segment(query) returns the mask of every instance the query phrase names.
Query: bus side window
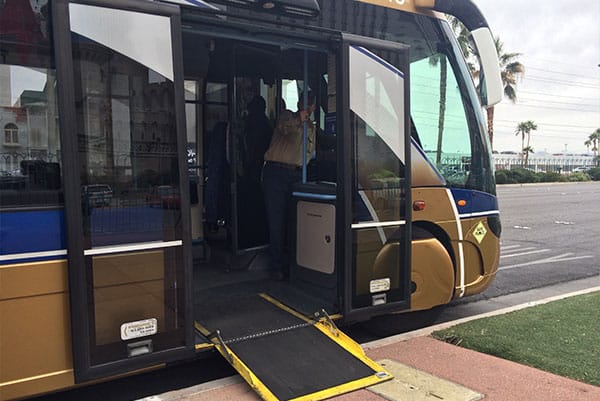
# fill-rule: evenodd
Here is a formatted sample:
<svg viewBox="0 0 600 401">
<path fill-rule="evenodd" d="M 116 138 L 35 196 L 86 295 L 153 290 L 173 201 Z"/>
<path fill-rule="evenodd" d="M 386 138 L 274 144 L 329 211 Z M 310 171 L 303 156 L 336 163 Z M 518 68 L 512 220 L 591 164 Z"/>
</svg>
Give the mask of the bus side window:
<svg viewBox="0 0 600 401">
<path fill-rule="evenodd" d="M 58 205 L 63 203 L 60 157 L 60 142 L 57 111 L 55 71 L 48 69 L 44 70 L 44 60 L 50 66 L 50 60 L 42 59 L 30 59 L 31 65 L 20 65 L 22 59 L 18 56 L 21 49 L 3 44 L 3 49 L 7 49 L 5 59 L 8 64 L 0 64 L 0 68 L 6 72 L 6 77 L 15 81 L 28 83 L 25 87 L 20 89 L 14 88 L 11 94 L 11 86 L 5 96 L 0 96 L 0 119 L 4 123 L 0 128 L 0 207 L 17 207 Z"/>
</svg>

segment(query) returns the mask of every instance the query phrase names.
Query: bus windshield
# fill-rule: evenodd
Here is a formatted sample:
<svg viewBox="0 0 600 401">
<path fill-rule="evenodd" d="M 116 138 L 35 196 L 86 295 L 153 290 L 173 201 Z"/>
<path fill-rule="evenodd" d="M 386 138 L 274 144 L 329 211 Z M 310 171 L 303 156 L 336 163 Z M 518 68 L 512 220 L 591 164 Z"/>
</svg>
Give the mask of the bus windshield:
<svg viewBox="0 0 600 401">
<path fill-rule="evenodd" d="M 449 186 L 495 193 L 490 151 L 485 130 L 485 123 L 476 92 L 460 49 L 445 20 L 347 0 L 328 2 L 322 7 L 323 22 L 328 24 L 328 28 L 341 29 L 358 35 L 376 37 L 382 39 L 410 45 L 410 77 L 411 115 L 413 126 L 412 136 L 430 162 L 445 179 Z M 369 15 L 368 23 L 356 16 Z M 412 182 L 418 187 L 419 182 Z"/>
<path fill-rule="evenodd" d="M 464 61 L 457 52 L 454 42 L 439 41 L 435 52 L 419 59 L 413 59 L 411 65 L 411 115 L 418 141 L 431 163 L 435 166 L 451 187 L 455 187 L 479 190 L 494 194 L 494 185 L 489 154 L 489 147 L 483 127 L 483 118 L 478 104 L 473 104 L 472 99 L 476 99 L 470 77 L 466 76 Z"/>
</svg>

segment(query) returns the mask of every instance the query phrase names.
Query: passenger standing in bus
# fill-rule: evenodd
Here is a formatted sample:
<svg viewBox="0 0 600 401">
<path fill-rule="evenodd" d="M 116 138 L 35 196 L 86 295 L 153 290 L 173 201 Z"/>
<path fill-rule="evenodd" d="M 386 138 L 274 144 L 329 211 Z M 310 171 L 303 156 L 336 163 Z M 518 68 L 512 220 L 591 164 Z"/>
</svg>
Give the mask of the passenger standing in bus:
<svg viewBox="0 0 600 401">
<path fill-rule="evenodd" d="M 285 280 L 289 274 L 288 257 L 286 250 L 288 227 L 289 206 L 291 202 L 291 190 L 293 184 L 300 181 L 302 176 L 303 151 L 303 140 L 304 124 L 307 123 L 307 135 L 306 160 L 309 161 L 315 148 L 315 127 L 309 118 L 315 109 L 315 97 L 310 91 L 306 93 L 308 106 L 304 109 L 303 94 L 299 97 L 297 113 L 286 110 L 282 111 L 276 123 L 271 142 L 264 156 L 265 163 L 263 167 L 262 178 L 269 229 L 270 243 L 269 251 L 271 260 L 272 277 L 277 280 Z"/>
<path fill-rule="evenodd" d="M 245 142 L 246 148 L 243 156 L 246 163 L 245 170 L 254 182 L 260 181 L 262 167 L 264 163 L 264 155 L 270 144 L 272 136 L 273 129 L 269 120 L 265 113 L 266 109 L 266 101 L 262 96 L 256 95 L 248 104 L 248 114 L 245 120 Z"/>
</svg>

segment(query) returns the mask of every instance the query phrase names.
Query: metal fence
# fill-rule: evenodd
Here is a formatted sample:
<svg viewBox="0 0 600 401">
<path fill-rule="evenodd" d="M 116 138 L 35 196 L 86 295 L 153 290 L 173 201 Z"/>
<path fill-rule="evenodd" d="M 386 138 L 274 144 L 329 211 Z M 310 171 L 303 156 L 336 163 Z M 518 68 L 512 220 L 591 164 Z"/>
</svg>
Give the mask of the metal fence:
<svg viewBox="0 0 600 401">
<path fill-rule="evenodd" d="M 517 168 L 524 168 L 536 172 L 546 172 L 569 173 L 590 169 L 597 166 L 597 162 L 592 155 L 574 155 L 530 156 L 526 165 L 520 155 L 513 155 L 493 154 L 493 160 L 496 170 L 509 170 Z"/>
</svg>

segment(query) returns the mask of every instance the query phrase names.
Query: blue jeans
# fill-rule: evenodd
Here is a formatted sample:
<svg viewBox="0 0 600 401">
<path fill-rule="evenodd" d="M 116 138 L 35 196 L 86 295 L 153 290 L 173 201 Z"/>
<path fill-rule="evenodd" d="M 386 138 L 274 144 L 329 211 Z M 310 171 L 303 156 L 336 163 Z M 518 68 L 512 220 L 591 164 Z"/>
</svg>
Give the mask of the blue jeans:
<svg viewBox="0 0 600 401">
<path fill-rule="evenodd" d="M 262 177 L 263 190 L 265 198 L 266 211 L 269 229 L 270 246 L 269 249 L 271 268 L 283 272 L 286 276 L 288 273 L 289 265 L 288 255 L 286 249 L 288 242 L 288 237 L 290 216 L 291 194 L 293 184 L 301 180 L 301 170 L 297 169 L 289 169 L 280 167 L 267 162 L 263 168 Z"/>
</svg>

